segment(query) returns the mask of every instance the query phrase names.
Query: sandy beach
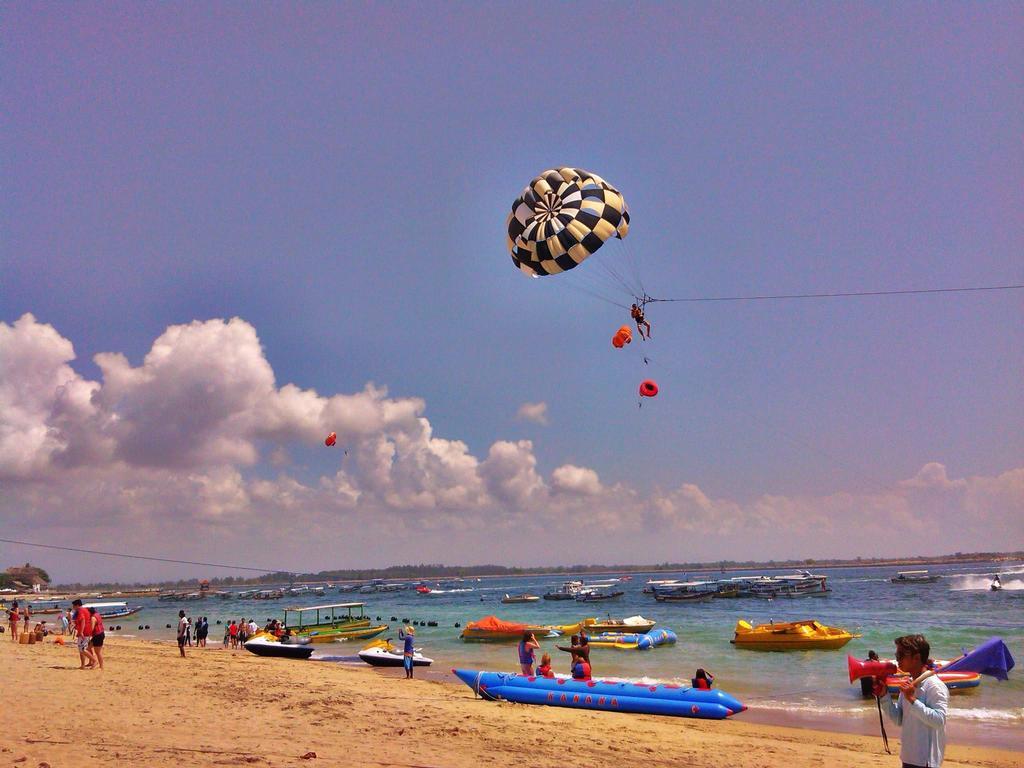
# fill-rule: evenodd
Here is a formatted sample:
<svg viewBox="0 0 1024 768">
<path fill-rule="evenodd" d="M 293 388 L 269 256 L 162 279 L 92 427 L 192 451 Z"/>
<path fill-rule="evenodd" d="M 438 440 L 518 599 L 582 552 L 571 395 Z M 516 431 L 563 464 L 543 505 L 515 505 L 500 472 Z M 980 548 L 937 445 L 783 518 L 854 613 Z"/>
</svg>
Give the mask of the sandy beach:
<svg viewBox="0 0 1024 768">
<path fill-rule="evenodd" d="M 630 764 L 759 767 L 812 763 L 831 766 L 896 766 L 898 758 L 885 755 L 878 737 L 754 724 L 739 717 L 726 721 L 702 721 L 490 703 L 474 698 L 469 688 L 428 680 L 404 681 L 399 670 L 380 671 L 336 664 L 258 658 L 244 651 L 188 649 L 184 661 L 170 643 L 117 639 L 108 644 L 106 670 L 79 671 L 76 649 L 53 644 L 13 645 L 5 634 L 0 643 L 0 666 L 5 671 L 5 704 L 0 713 L 0 764 L 56 768 L 94 759 L 106 765 L 162 766 L 203 765 L 374 765 L 427 767 L 529 764 L 535 766 Z M 1022 752 L 950 744 L 945 765 L 1008 768 L 1024 762 Z"/>
</svg>

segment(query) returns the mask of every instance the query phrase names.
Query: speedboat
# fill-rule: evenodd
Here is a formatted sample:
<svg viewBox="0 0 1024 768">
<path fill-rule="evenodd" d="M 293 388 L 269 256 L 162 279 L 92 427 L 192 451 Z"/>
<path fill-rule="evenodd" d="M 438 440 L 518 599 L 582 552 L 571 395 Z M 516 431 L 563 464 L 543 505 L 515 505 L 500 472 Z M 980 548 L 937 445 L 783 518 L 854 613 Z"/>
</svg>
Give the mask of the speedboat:
<svg viewBox="0 0 1024 768">
<path fill-rule="evenodd" d="M 511 595 L 506 592 L 500 602 L 507 604 L 524 603 L 530 603 L 539 601 L 541 598 L 537 596 L 526 593 L 518 595 Z"/>
<path fill-rule="evenodd" d="M 558 589 L 547 592 L 543 595 L 543 599 L 548 600 L 573 600 L 583 588 L 583 581 L 571 580 L 563 583 Z"/>
<path fill-rule="evenodd" d="M 585 588 L 575 596 L 576 601 L 583 602 L 588 602 L 614 600 L 622 597 L 625 593 L 621 590 L 613 590 Z"/>
<path fill-rule="evenodd" d="M 741 619 L 736 625 L 734 637 L 730 642 L 740 648 L 769 651 L 812 650 L 830 650 L 840 648 L 861 635 L 851 633 L 844 629 L 825 626 L 816 620 L 803 620 L 794 622 L 762 624 L 755 626 Z"/>
<path fill-rule="evenodd" d="M 401 667 L 404 663 L 404 656 L 402 650 L 396 648 L 387 640 L 375 642 L 358 653 L 359 658 L 370 665 L 380 667 Z M 432 664 L 433 660 L 422 655 L 420 649 L 414 649 L 413 666 L 428 666 Z"/>
<path fill-rule="evenodd" d="M 260 634 L 244 643 L 245 649 L 257 655 L 262 656 L 301 659 L 308 659 L 312 654 L 314 649 L 312 645 L 307 642 L 296 641 L 292 639 L 288 642 L 279 641 L 263 634 Z"/>
</svg>

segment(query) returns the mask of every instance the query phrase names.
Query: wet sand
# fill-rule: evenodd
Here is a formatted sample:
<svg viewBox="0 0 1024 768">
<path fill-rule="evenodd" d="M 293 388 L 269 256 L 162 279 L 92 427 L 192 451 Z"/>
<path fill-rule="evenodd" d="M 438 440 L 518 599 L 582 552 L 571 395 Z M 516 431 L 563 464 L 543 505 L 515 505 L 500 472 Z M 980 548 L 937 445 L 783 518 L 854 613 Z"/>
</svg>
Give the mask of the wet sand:
<svg viewBox="0 0 1024 768">
<path fill-rule="evenodd" d="M 165 766 L 275 765 L 344 765 L 437 767 L 641 764 L 648 766 L 728 766 L 754 768 L 801 764 L 836 766 L 898 766 L 898 757 L 885 755 L 878 737 L 744 722 L 743 713 L 727 721 L 705 721 L 486 702 L 475 698 L 468 687 L 421 679 L 404 681 L 401 670 L 383 671 L 338 664 L 260 658 L 243 651 L 189 649 L 183 660 L 172 643 L 111 638 L 106 649 L 107 669 L 79 671 L 77 650 L 52 644 L 14 645 L 6 634 L 0 636 L 0 667 L 3 671 L 5 704 L 0 711 L 0 764 L 37 768 L 43 762 L 54 768 L 96 760 L 106 765 Z M 950 744 L 945 765 L 1009 768 L 1024 764 L 1024 752 Z M 898 729 L 891 727 L 891 747 L 898 754 Z"/>
</svg>

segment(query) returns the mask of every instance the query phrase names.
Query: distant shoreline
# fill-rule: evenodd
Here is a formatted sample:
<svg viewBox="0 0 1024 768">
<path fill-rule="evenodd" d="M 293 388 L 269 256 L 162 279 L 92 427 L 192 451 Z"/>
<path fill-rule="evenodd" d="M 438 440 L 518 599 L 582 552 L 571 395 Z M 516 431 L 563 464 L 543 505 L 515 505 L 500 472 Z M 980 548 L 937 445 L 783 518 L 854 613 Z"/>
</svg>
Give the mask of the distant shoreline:
<svg viewBox="0 0 1024 768">
<path fill-rule="evenodd" d="M 270 584 L 320 585 L 340 582 L 361 583 L 376 579 L 391 581 L 438 581 L 462 579 L 492 579 L 530 577 L 555 577 L 676 573 L 725 573 L 754 570 L 775 571 L 790 571 L 798 569 L 926 566 L 988 562 L 1024 561 L 1024 551 L 958 554 L 929 557 L 907 557 L 887 559 L 843 559 L 821 560 L 814 559 L 781 561 L 706 563 L 680 563 L 656 565 L 613 565 L 549 566 L 531 570 L 523 570 L 513 567 L 501 572 L 470 573 L 476 566 L 444 566 L 445 570 L 396 575 L 390 569 L 326 572 L 296 575 L 292 580 L 281 574 L 271 574 L 258 581 L 224 583 L 216 579 L 210 579 L 210 589 L 260 588 Z M 146 594 L 167 590 L 198 587 L 199 579 L 190 581 L 157 583 L 148 585 L 107 583 L 56 585 L 49 588 L 51 592 L 102 591 L 116 591 L 123 595 Z"/>
</svg>

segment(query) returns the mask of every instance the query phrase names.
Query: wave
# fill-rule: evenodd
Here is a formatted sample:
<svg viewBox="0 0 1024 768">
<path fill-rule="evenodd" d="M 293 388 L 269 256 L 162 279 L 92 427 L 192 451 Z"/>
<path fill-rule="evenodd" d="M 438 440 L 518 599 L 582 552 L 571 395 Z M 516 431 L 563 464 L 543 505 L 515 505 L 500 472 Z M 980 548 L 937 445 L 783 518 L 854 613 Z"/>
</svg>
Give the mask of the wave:
<svg viewBox="0 0 1024 768">
<path fill-rule="evenodd" d="M 950 576 L 950 591 L 966 591 L 977 590 L 988 591 L 992 582 L 992 576 L 964 575 Z M 1024 578 L 1001 578 L 1003 591 L 1015 591 L 1024 590 Z"/>
<path fill-rule="evenodd" d="M 850 704 L 846 706 L 822 704 L 811 701 L 798 702 L 771 700 L 748 700 L 751 708 L 818 714 L 844 714 L 873 712 L 875 708 L 871 705 Z M 1024 722 L 1024 708 L 997 709 L 985 708 L 959 708 L 953 705 L 948 712 L 950 719 L 1007 723 Z"/>
</svg>

